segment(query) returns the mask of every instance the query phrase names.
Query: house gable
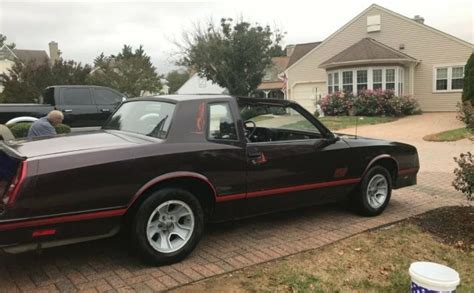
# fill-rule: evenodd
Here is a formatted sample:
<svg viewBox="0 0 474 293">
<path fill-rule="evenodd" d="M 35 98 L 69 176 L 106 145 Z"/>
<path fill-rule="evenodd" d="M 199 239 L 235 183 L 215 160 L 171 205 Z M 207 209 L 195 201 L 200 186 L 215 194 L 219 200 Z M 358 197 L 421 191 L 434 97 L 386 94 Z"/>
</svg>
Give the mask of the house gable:
<svg viewBox="0 0 474 293">
<path fill-rule="evenodd" d="M 321 84 L 327 80 L 326 70 L 320 67 L 322 63 L 365 38 L 371 38 L 387 47 L 412 57 L 418 61 L 413 73 L 414 79 L 413 88 L 409 88 L 408 74 L 405 75 L 405 92 L 417 98 L 424 111 L 454 111 L 460 98 L 460 93 L 433 93 L 433 75 L 434 67 L 438 64 L 464 64 L 473 51 L 474 45 L 459 39 L 381 7 L 377 5 L 372 5 L 326 39 L 302 58 L 287 68 L 286 72 L 288 77 L 289 91 L 289 98 L 293 99 L 292 89 L 299 84 L 314 83 L 318 90 L 322 89 Z M 380 16 L 380 28 L 368 32 L 368 19 L 372 16 Z"/>
</svg>

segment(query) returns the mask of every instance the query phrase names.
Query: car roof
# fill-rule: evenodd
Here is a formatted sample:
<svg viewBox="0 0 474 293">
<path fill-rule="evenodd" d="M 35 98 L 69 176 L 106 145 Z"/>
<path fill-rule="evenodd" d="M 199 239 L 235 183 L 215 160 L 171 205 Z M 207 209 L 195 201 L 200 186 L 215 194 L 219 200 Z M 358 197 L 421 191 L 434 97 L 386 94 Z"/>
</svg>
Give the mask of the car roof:
<svg viewBox="0 0 474 293">
<path fill-rule="evenodd" d="M 208 100 L 210 101 L 215 100 L 232 99 L 236 99 L 238 103 L 261 104 L 270 104 L 287 105 L 295 102 L 287 100 L 279 99 L 256 98 L 254 97 L 237 97 L 228 95 L 216 94 L 181 94 L 179 95 L 166 95 L 152 96 L 148 96 L 133 98 L 133 100 L 148 100 L 152 99 L 161 100 L 165 100 L 177 103 L 181 102 L 197 100 Z"/>
</svg>

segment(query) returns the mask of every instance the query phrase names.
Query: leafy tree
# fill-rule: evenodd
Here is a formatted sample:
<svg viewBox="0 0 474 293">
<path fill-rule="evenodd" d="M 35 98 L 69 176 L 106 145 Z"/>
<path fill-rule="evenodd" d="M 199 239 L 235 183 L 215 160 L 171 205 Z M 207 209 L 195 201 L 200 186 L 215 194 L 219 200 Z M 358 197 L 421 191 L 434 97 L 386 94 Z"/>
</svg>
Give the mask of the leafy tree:
<svg viewBox="0 0 474 293">
<path fill-rule="evenodd" d="M 7 37 L 4 35 L 0 33 L 0 47 L 1 47 L 5 44 L 6 44 Z M 13 49 L 17 46 L 16 45 L 15 43 L 9 43 L 11 44 L 7 44 L 7 47 L 11 48 L 9 49 Z"/>
<path fill-rule="evenodd" d="M 474 104 L 474 53 L 472 53 L 466 64 L 463 85 L 463 90 L 462 99 L 465 103 L 465 101 L 470 101 L 473 106 Z"/>
<path fill-rule="evenodd" d="M 182 59 L 177 63 L 196 69 L 199 75 L 213 81 L 222 87 L 227 88 L 230 94 L 237 95 L 247 95 L 256 89 L 261 82 L 266 68 L 271 64 L 272 53 L 283 37 L 278 30 L 274 32 L 267 26 L 253 25 L 242 20 L 236 21 L 229 19 L 221 19 L 220 27 L 211 22 L 205 30 L 198 28 L 193 31 L 184 34 L 184 44 L 178 44 L 181 49 Z"/>
<path fill-rule="evenodd" d="M 162 86 L 160 80 L 161 77 L 157 74 L 156 69 L 152 64 L 150 57 L 146 54 L 142 45 L 134 51 L 131 46 L 125 45 L 122 50 L 118 55 L 105 56 L 103 53 L 94 60 L 94 69 L 89 79 L 89 83 L 114 88 L 130 96 L 139 96 L 142 91 L 156 92 L 160 90 Z"/>
<path fill-rule="evenodd" d="M 9 69 L 9 73 L 0 75 L 0 79 L 4 85 L 4 89 L 1 102 L 8 103 L 25 103 L 36 102 L 43 89 L 49 86 L 58 85 L 81 85 L 86 84 L 86 79 L 92 68 L 88 65 L 82 66 L 81 63 L 77 63 L 71 60 L 67 61 L 60 59 L 51 66 L 48 62 L 38 63 L 33 61 L 26 63 L 17 60 L 11 69 Z"/>
<path fill-rule="evenodd" d="M 174 93 L 190 78 L 189 73 L 185 71 L 173 70 L 166 75 L 166 79 L 168 82 L 169 89 L 169 93 L 173 94 Z"/>
<path fill-rule="evenodd" d="M 286 56 L 286 51 L 279 45 L 277 44 L 270 48 L 270 49 L 269 53 L 271 57 L 279 57 Z"/>
</svg>

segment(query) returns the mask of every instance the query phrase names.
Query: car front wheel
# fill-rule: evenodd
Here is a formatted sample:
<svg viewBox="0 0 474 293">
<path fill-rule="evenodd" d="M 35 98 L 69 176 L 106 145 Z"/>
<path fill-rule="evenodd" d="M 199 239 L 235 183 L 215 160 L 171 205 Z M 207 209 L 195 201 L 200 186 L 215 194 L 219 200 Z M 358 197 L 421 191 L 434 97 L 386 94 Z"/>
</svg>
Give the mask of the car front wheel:
<svg viewBox="0 0 474 293">
<path fill-rule="evenodd" d="M 354 206 L 361 215 L 368 216 L 375 216 L 381 214 L 388 204 L 391 196 L 392 188 L 392 183 L 390 174 L 388 170 L 381 166 L 373 166 L 364 177 L 353 199 Z"/>
<path fill-rule="evenodd" d="M 203 212 L 199 202 L 192 194 L 184 190 L 172 188 L 168 188 L 152 193 L 140 206 L 133 221 L 132 234 L 135 246 L 142 257 L 146 262 L 159 265 L 173 263 L 181 260 L 189 254 L 196 246 L 202 234 L 203 228 Z"/>
</svg>

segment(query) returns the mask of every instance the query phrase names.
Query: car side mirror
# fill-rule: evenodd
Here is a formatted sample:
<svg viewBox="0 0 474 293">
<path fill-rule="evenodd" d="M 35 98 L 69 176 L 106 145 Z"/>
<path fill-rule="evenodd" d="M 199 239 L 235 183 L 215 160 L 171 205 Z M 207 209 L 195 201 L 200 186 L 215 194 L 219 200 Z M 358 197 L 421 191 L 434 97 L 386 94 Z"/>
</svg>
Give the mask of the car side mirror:
<svg viewBox="0 0 474 293">
<path fill-rule="evenodd" d="M 316 141 L 315 145 L 313 146 L 317 149 L 321 149 L 335 143 L 340 140 L 339 136 L 333 134 L 329 134 L 331 135 L 327 137 Z"/>
</svg>

